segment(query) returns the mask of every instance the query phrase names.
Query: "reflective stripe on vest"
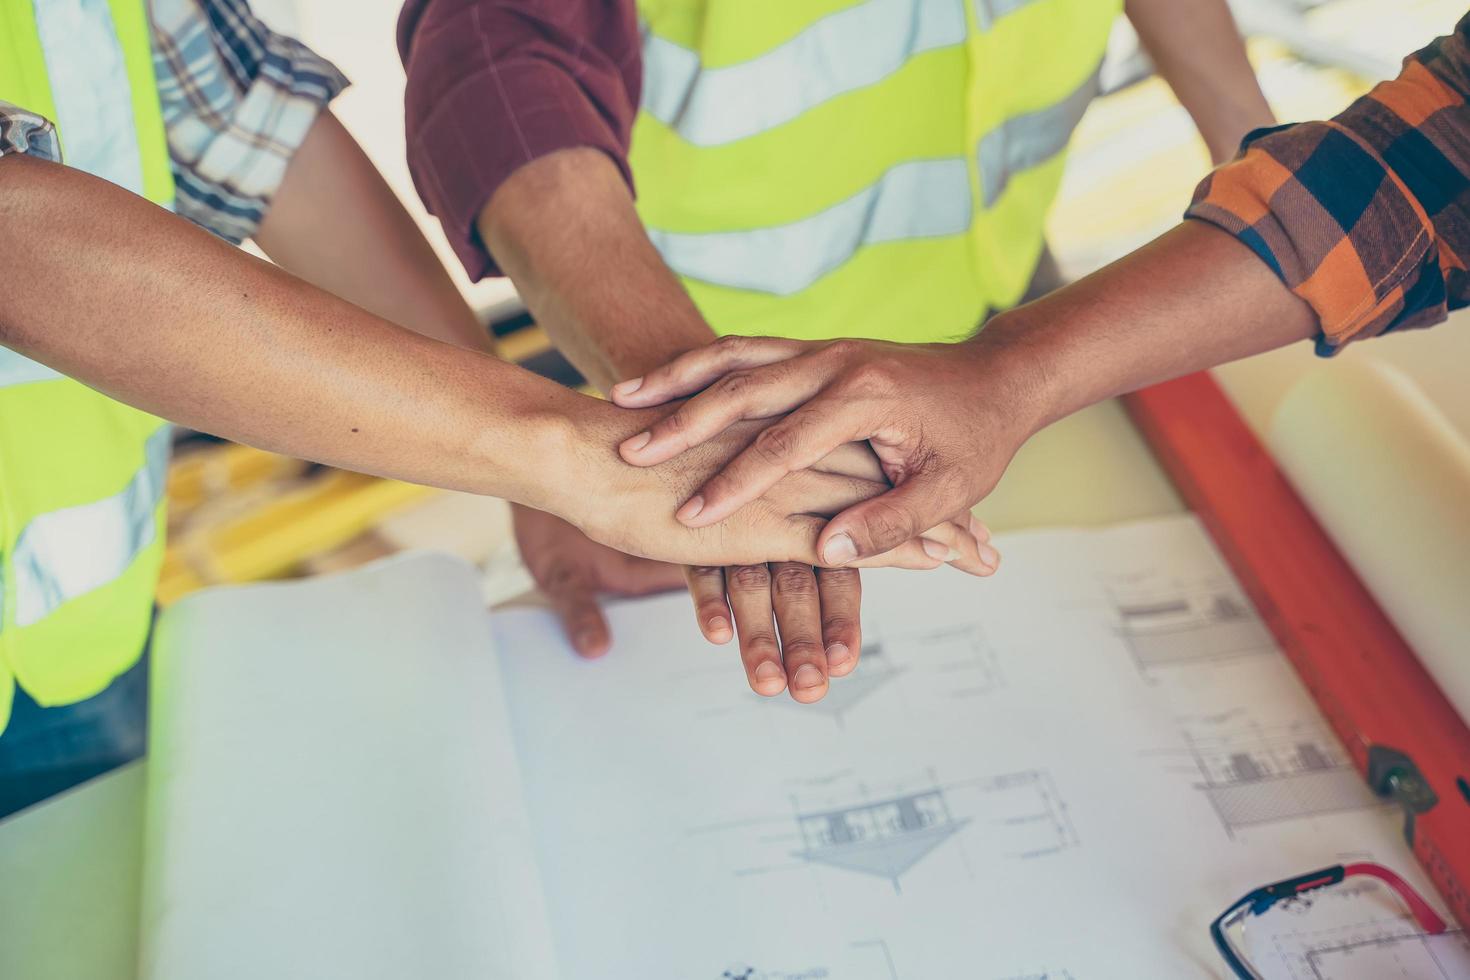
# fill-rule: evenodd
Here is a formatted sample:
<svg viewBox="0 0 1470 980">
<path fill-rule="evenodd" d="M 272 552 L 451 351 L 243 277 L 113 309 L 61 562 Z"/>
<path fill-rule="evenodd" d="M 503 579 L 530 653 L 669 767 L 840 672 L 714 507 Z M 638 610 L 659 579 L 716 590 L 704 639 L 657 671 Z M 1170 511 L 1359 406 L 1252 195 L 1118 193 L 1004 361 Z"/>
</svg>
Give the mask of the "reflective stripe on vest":
<svg viewBox="0 0 1470 980">
<path fill-rule="evenodd" d="M 13 677 L 41 705 L 68 703 L 94 695 L 137 660 L 145 642 L 162 551 L 162 500 L 170 437 L 167 425 L 5 348 L 0 348 L 0 731 L 7 723 Z M 46 114 L 56 123 L 66 163 L 118 183 L 167 208 L 173 201 L 172 174 L 153 66 L 150 25 L 144 0 L 0 0 L 0 87 L 0 98 Z"/>
<path fill-rule="evenodd" d="M 954 0 L 872 0 L 825 17 L 789 41 L 750 61 L 714 69 L 702 68 L 700 54 L 647 32 L 643 49 L 644 93 L 641 108 L 695 145 L 717 145 L 752 136 L 786 122 L 839 95 L 882 81 L 919 53 L 963 43 L 968 33 L 963 6 Z"/>
<path fill-rule="evenodd" d="M 1071 134 L 1099 89 L 1099 73 L 1095 72 L 1065 100 L 1037 111 L 1010 118 L 980 139 L 976 154 L 982 189 L 982 202 L 985 207 L 993 206 L 1004 192 L 1013 175 L 1043 164 L 1065 150 Z"/>
<path fill-rule="evenodd" d="M 145 448 L 146 461 L 123 489 L 113 496 L 38 516 L 22 529 L 12 553 L 15 603 L 14 622 L 19 627 L 29 626 L 59 609 L 64 604 L 116 579 L 157 536 L 154 515 L 165 489 L 172 429 L 164 424 L 148 438 Z"/>
<path fill-rule="evenodd" d="M 787 296 L 804 289 L 846 261 L 864 245 L 962 233 L 969 227 L 972 209 L 968 167 L 962 159 L 947 159 L 899 164 L 857 195 L 804 220 L 785 225 L 747 231 L 683 235 L 651 229 L 649 235 L 669 266 L 680 275 L 733 287 Z"/>
<path fill-rule="evenodd" d="M 1026 6 L 1037 0 L 973 0 L 973 8 L 978 26 L 983 30 L 989 29 L 997 20 Z"/>
<path fill-rule="evenodd" d="M 955 339 L 973 331 L 986 311 L 1014 303 L 1024 291 L 1041 250 L 1045 214 L 1057 188 L 1065 145 L 1097 87 L 1096 72 L 1121 0 L 827 0 L 818 12 L 772 0 L 640 0 L 644 26 L 644 88 L 630 159 L 640 193 L 639 211 L 654 243 L 717 332 L 774 333 L 810 337 L 856 335 L 911 341 Z M 918 298 L 913 316 L 892 316 L 896 293 Z"/>
<path fill-rule="evenodd" d="M 22 356 L 4 347 L 0 347 L 0 388 L 37 382 L 57 380 L 63 377 L 60 373 L 46 366 Z"/>
<path fill-rule="evenodd" d="M 36 25 L 43 49 L 48 52 L 49 78 L 57 116 L 52 121 L 65 136 L 64 154 L 67 165 L 103 178 L 139 195 L 143 193 L 142 163 L 134 123 L 129 85 L 117 83 L 126 79 L 124 60 L 107 0 L 46 0 L 35 7 Z M 87 50 L 87 58 L 50 58 L 49 53 L 69 50 Z"/>
</svg>

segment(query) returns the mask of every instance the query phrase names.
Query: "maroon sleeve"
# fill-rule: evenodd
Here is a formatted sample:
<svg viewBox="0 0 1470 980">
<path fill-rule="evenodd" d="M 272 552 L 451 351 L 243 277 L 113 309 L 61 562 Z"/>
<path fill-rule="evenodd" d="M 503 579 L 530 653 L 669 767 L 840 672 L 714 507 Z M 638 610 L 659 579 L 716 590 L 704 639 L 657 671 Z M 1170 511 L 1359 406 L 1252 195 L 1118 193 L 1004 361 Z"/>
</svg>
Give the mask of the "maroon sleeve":
<svg viewBox="0 0 1470 980">
<path fill-rule="evenodd" d="M 398 45 L 407 75 L 405 118 L 408 160 L 415 185 L 428 210 L 438 217 L 471 278 L 501 274 L 476 231 L 475 220 L 498 186 L 522 165 L 559 149 L 581 146 L 600 148 L 615 161 L 632 187 L 626 156 L 641 83 L 640 41 L 634 0 L 408 0 L 398 22 Z"/>
</svg>

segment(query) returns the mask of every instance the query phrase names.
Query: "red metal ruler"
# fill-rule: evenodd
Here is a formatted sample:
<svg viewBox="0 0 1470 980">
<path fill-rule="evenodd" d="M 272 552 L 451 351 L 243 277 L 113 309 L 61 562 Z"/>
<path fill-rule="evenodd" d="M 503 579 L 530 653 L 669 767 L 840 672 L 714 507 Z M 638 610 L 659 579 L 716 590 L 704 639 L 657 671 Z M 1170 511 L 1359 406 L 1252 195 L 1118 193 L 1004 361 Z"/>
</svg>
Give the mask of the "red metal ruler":
<svg viewBox="0 0 1470 980">
<path fill-rule="evenodd" d="M 1212 377 L 1202 372 L 1140 391 L 1124 399 L 1129 413 L 1190 508 L 1196 512 L 1371 787 L 1403 806 L 1407 836 L 1415 853 L 1461 925 L 1470 930 L 1470 730 Z"/>
</svg>

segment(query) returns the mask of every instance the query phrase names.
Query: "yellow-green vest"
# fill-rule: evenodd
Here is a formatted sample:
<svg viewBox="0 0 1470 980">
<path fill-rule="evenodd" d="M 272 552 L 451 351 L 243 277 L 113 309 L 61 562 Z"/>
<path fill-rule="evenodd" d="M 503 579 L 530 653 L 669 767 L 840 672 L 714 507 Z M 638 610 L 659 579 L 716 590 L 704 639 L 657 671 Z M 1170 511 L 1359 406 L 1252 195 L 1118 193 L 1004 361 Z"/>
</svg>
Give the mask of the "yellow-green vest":
<svg viewBox="0 0 1470 980">
<path fill-rule="evenodd" d="M 164 487 L 169 445 L 169 428 L 161 420 L 116 402 L 6 348 L 0 346 L 0 731 L 8 720 L 16 682 L 41 705 L 65 704 L 95 695 L 136 662 L 146 642 L 164 539 Z M 173 184 L 151 53 L 151 30 L 143 0 L 0 0 L 0 98 L 57 122 L 65 158 L 168 207 L 173 202 Z M 89 120 L 110 119 L 93 133 Z"/>
<path fill-rule="evenodd" d="M 955 340 L 973 333 L 986 313 L 1018 303 L 1042 254 L 1044 218 L 1060 184 L 1067 140 L 1097 88 L 1098 71 L 1121 0 L 638 0 L 644 31 L 642 93 L 630 151 L 640 214 L 654 243 L 717 332 L 816 338 L 855 336 L 914 342 Z"/>
</svg>

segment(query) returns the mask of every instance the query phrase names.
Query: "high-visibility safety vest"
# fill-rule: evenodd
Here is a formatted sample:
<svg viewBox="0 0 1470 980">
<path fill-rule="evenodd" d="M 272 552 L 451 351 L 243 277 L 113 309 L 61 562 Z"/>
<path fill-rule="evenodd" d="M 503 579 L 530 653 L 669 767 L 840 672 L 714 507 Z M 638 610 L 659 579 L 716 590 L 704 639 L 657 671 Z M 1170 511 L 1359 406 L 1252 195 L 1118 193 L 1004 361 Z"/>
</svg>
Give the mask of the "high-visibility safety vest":
<svg viewBox="0 0 1470 980">
<path fill-rule="evenodd" d="M 136 662 L 146 642 L 164 541 L 164 490 L 170 433 L 163 421 L 117 402 L 0 346 L 0 731 L 8 720 L 16 682 L 41 705 L 65 704 L 95 695 Z M 67 163 L 119 184 L 167 207 L 172 203 L 173 183 L 151 53 L 151 32 L 144 0 L 0 0 L 0 99 L 46 116 L 56 124 Z"/>
<path fill-rule="evenodd" d="M 913 342 L 956 340 L 972 333 L 986 313 L 1020 301 L 1042 254 L 1044 217 L 1059 187 L 1068 137 L 1097 89 L 1098 70 L 1122 0 L 638 0 L 644 28 L 642 96 L 630 156 L 642 218 L 652 240 L 717 332 L 816 338 L 854 336 Z"/>
</svg>

